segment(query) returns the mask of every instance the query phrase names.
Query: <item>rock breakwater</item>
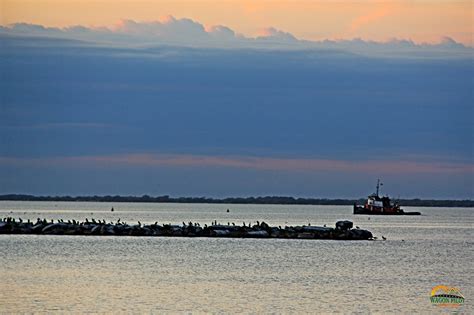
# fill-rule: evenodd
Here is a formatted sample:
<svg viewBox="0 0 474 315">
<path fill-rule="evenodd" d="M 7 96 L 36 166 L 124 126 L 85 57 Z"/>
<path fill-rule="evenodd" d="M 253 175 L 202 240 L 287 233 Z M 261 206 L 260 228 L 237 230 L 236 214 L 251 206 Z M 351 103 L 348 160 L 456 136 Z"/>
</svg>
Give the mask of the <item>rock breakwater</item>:
<svg viewBox="0 0 474 315">
<path fill-rule="evenodd" d="M 38 218 L 35 222 L 8 217 L 0 220 L 0 234 L 25 234 L 48 235 L 82 235 L 127 236 L 196 237 L 219 237 L 242 238 L 275 238 L 298 239 L 323 239 L 346 240 L 372 240 L 373 236 L 370 231 L 356 228 L 354 230 L 352 221 L 338 221 L 334 227 L 304 225 L 300 226 L 271 226 L 264 222 L 260 222 L 238 225 L 230 223 L 226 225 L 213 222 L 209 225 L 202 226 L 198 223 L 188 222 L 180 225 L 166 224 L 143 224 L 139 222 L 135 224 L 130 224 L 123 222 L 109 222 L 94 219 L 81 222 L 74 220 L 65 221 L 61 220 L 54 221 Z"/>
</svg>

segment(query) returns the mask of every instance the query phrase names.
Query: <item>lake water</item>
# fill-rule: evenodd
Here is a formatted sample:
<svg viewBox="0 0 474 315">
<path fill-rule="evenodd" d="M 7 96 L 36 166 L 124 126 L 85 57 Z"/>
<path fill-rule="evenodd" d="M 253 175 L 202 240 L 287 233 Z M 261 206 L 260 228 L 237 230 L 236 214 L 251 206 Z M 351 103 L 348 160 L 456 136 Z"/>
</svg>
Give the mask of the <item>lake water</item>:
<svg viewBox="0 0 474 315">
<path fill-rule="evenodd" d="M 61 312 L 208 313 L 387 313 L 474 313 L 474 263 L 473 236 L 474 208 L 404 208 L 408 211 L 421 211 L 423 216 L 388 217 L 352 215 L 352 207 L 343 206 L 234 205 L 35 202 L 0 202 L 0 217 L 11 216 L 34 220 L 38 218 L 84 220 L 90 218 L 131 223 L 165 223 L 198 222 L 202 225 L 215 220 L 223 224 L 262 221 L 278 226 L 308 224 L 333 226 L 337 220 L 348 219 L 361 228 L 370 230 L 378 237 L 385 236 L 387 241 L 339 241 L 317 240 L 120 237 L 29 235 L 0 235 L 0 313 L 25 312 Z M 465 297 L 465 304 L 456 310 L 432 306 L 429 299 L 432 287 L 442 284 L 459 288 Z"/>
</svg>

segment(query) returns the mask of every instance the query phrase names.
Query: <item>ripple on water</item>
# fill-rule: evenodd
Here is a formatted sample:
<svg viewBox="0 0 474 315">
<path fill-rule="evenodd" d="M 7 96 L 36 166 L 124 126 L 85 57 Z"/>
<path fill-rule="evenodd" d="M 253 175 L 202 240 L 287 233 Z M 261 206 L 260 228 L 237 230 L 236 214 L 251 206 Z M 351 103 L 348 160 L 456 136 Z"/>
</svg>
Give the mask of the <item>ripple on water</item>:
<svg viewBox="0 0 474 315">
<path fill-rule="evenodd" d="M 466 297 L 473 296 L 474 274 L 471 261 L 473 256 L 473 218 L 471 209 L 441 209 L 425 208 L 413 210 L 424 212 L 423 216 L 415 219 L 407 217 L 391 218 L 378 217 L 367 220 L 366 216 L 355 217 L 350 214 L 350 207 L 205 205 L 122 204 L 114 206 L 116 211 L 110 212 L 111 205 L 88 203 L 62 203 L 52 211 L 43 203 L 0 203 L 0 216 L 7 216 L 11 210 L 18 216 L 72 219 L 83 219 L 93 212 L 101 219 L 116 221 L 119 217 L 127 221 L 179 223 L 184 220 L 205 223 L 213 221 L 232 222 L 264 220 L 273 225 L 314 223 L 332 225 L 338 219 L 352 219 L 355 224 L 372 231 L 378 236 L 385 235 L 389 241 L 355 242 L 294 240 L 124 237 L 0 235 L 0 270 L 2 275 L 1 312 L 87 312 L 92 310 L 100 312 L 174 312 L 291 313 L 337 312 L 365 314 L 369 312 L 430 313 L 440 311 L 429 304 L 430 289 L 437 284 L 455 285 L 460 288 Z M 474 312 L 468 301 L 462 310 L 467 313 Z M 231 208 L 230 214 L 225 214 L 225 208 Z"/>
</svg>

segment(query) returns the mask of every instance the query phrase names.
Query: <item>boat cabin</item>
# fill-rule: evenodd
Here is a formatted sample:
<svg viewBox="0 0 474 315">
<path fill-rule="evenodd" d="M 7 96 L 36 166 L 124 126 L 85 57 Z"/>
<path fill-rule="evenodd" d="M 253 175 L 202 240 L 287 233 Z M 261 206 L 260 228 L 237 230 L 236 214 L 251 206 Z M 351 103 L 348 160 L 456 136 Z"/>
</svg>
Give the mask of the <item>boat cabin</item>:
<svg viewBox="0 0 474 315">
<path fill-rule="evenodd" d="M 401 210 L 397 204 L 392 204 L 390 198 L 385 196 L 386 197 L 381 197 L 377 195 L 379 194 L 375 194 L 368 197 L 367 201 L 364 206 L 365 209 L 371 212 L 378 213 L 395 213 L 399 211 Z"/>
</svg>

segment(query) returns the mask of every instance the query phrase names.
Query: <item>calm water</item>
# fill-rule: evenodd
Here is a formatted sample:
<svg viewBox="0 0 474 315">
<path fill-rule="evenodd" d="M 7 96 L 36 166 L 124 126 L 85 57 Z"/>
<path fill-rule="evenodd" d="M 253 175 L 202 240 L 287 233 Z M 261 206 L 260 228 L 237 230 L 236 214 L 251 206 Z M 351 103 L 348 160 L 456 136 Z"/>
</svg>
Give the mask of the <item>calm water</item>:
<svg viewBox="0 0 474 315">
<path fill-rule="evenodd" d="M 417 217 L 377 217 L 353 216 L 351 207 L 337 206 L 212 205 L 200 204 L 65 203 L 53 202 L 0 202 L 0 216 L 55 219 L 81 219 L 90 218 L 148 223 L 178 223 L 191 221 L 209 224 L 213 220 L 226 224 L 263 220 L 272 225 L 333 224 L 340 219 L 349 219 L 362 228 L 370 229 L 377 237 L 386 236 L 388 241 L 336 241 L 312 240 L 179 238 L 0 235 L 0 312 L 128 312 L 179 313 L 183 312 L 252 313 L 399 313 L 443 313 L 451 311 L 430 305 L 430 289 L 437 284 L 459 287 L 466 298 L 464 306 L 456 311 L 474 314 L 474 264 L 473 237 L 474 209 L 456 208 L 404 208 L 424 213 Z"/>
</svg>

